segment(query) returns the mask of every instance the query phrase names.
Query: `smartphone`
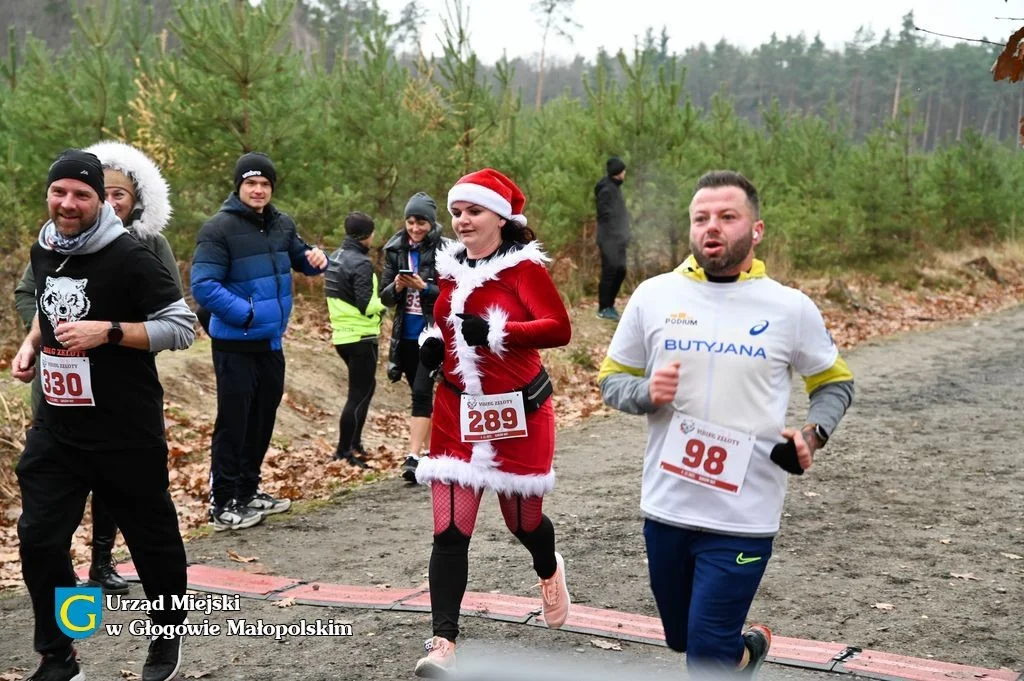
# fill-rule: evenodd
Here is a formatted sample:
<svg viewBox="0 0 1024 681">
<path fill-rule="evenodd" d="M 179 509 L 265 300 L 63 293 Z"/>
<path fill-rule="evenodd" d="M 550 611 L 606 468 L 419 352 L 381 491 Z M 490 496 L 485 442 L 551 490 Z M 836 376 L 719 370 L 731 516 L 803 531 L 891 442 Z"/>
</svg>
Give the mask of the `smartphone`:
<svg viewBox="0 0 1024 681">
<path fill-rule="evenodd" d="M 399 275 L 407 275 L 411 276 L 416 274 L 415 270 L 409 269 L 399 269 L 398 272 Z"/>
</svg>

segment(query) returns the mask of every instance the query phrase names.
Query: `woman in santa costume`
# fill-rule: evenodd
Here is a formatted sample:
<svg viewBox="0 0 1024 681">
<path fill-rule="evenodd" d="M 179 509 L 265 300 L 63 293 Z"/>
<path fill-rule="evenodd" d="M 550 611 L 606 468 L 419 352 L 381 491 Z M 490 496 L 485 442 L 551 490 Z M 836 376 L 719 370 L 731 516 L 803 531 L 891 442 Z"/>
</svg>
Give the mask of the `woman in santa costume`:
<svg viewBox="0 0 1024 681">
<path fill-rule="evenodd" d="M 552 489 L 555 424 L 551 382 L 543 368 L 538 349 L 565 346 L 572 332 L 567 312 L 544 264 L 548 260 L 523 216 L 525 197 L 513 181 L 491 168 L 463 176 L 449 191 L 447 204 L 458 240 L 438 251 L 436 262 L 439 293 L 434 309 L 436 323 L 421 345 L 421 362 L 429 369 L 441 368 L 442 381 L 436 393 L 429 456 L 419 461 L 417 481 L 432 485 L 434 538 L 429 567 L 433 636 L 426 644 L 427 654 L 416 664 L 416 676 L 438 676 L 454 667 L 459 613 L 468 580 L 468 550 L 484 488 L 496 491 L 505 524 L 531 554 L 540 582 L 544 619 L 550 629 L 564 624 L 570 603 L 563 558 L 555 551 L 554 525 L 542 512 L 543 496 Z"/>
</svg>

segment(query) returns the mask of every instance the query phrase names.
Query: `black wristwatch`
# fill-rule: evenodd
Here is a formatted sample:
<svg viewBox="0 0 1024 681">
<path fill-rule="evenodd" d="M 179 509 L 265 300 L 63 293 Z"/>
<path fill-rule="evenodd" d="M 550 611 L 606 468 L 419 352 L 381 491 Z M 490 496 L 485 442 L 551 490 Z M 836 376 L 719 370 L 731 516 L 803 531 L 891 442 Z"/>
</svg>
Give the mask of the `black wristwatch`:
<svg viewBox="0 0 1024 681">
<path fill-rule="evenodd" d="M 123 330 L 119 322 L 113 320 L 107 334 L 107 342 L 116 345 L 122 341 L 124 334 Z"/>
<path fill-rule="evenodd" d="M 810 424 L 810 423 L 804 426 L 805 431 L 809 426 L 820 444 L 819 447 L 824 447 L 829 439 L 829 435 L 825 429 L 819 424 Z"/>
</svg>

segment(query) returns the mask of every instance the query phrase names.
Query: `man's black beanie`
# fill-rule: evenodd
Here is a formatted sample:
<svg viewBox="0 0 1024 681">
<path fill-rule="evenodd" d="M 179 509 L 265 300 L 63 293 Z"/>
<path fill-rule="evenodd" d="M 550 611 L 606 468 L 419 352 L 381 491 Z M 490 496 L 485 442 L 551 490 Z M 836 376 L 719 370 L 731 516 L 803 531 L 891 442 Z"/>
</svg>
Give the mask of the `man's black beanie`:
<svg viewBox="0 0 1024 681">
<path fill-rule="evenodd" d="M 613 156 L 608 159 L 606 163 L 606 167 L 607 175 L 612 176 L 619 174 L 626 169 L 626 164 L 618 157 Z"/>
<path fill-rule="evenodd" d="M 276 183 L 276 170 L 270 158 L 265 154 L 258 152 L 252 152 L 242 155 L 237 161 L 234 172 L 235 191 L 237 192 L 244 179 L 255 176 L 262 176 L 270 182 L 272 189 Z"/>
<path fill-rule="evenodd" d="M 85 183 L 95 190 L 101 201 L 105 199 L 104 175 L 102 164 L 96 155 L 77 149 L 67 149 L 61 153 L 48 169 L 47 188 L 54 182 L 60 179 L 75 179 Z"/>
</svg>

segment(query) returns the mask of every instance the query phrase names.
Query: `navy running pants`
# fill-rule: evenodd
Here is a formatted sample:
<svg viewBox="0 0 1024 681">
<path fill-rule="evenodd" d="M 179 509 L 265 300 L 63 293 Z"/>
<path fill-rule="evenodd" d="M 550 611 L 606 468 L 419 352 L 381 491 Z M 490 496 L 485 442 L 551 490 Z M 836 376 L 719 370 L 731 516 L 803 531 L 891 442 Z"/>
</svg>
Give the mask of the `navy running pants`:
<svg viewBox="0 0 1024 681">
<path fill-rule="evenodd" d="M 732 672 L 743 657 L 742 628 L 772 552 L 773 537 L 757 538 L 729 536 L 703 531 L 689 530 L 646 519 L 644 529 L 651 585 L 665 633 L 667 645 L 676 652 L 687 652 L 687 666 L 689 671 L 723 673 Z"/>
</svg>

